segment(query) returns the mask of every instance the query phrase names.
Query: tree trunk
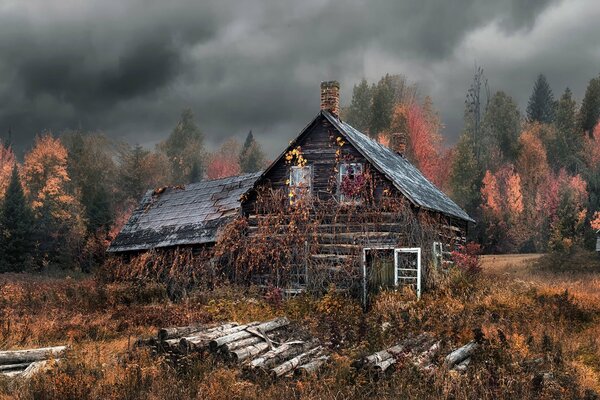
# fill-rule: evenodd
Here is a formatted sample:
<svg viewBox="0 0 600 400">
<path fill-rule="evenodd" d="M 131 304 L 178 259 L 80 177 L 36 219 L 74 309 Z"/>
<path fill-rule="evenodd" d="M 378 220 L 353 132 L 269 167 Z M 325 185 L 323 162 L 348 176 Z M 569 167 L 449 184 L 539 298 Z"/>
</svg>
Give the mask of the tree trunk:
<svg viewBox="0 0 600 400">
<path fill-rule="evenodd" d="M 246 359 L 257 355 L 269 349 L 269 344 L 263 341 L 263 342 L 253 345 L 231 352 L 230 356 L 233 361 L 240 362 Z"/>
<path fill-rule="evenodd" d="M 273 367 L 279 363 L 284 361 L 301 353 L 319 344 L 317 340 L 314 340 L 308 343 L 299 341 L 283 343 L 283 344 L 276 348 L 251 361 L 249 365 L 250 370 L 259 368 L 264 369 L 268 369 Z"/>
<path fill-rule="evenodd" d="M 19 364 L 14 364 L 0 365 L 0 372 L 3 371 L 20 370 L 24 370 L 31 364 L 29 363 L 17 363 Z"/>
<path fill-rule="evenodd" d="M 233 342 L 223 345 L 222 348 L 224 352 L 229 353 L 235 350 L 242 348 L 262 342 L 264 342 L 263 338 L 256 336 L 252 337 Z"/>
<path fill-rule="evenodd" d="M 238 332 L 242 331 L 245 329 L 258 325 L 260 323 L 256 321 L 248 324 L 240 325 L 227 328 L 221 330 L 217 329 L 212 330 L 209 332 L 203 332 L 192 336 L 181 338 L 179 342 L 180 349 L 185 350 L 198 350 L 207 347 L 211 340 L 212 340 Z"/>
<path fill-rule="evenodd" d="M 305 376 L 313 374 L 317 372 L 321 367 L 329 358 L 329 356 L 323 356 L 316 358 L 307 363 L 300 366 L 294 371 L 294 376 Z"/>
<path fill-rule="evenodd" d="M 24 363 L 29 363 L 46 359 L 50 357 L 55 356 L 63 352 L 66 348 L 66 346 L 57 346 L 53 347 L 49 347 L 36 349 L 9 351 L 0 351 L 0 365 Z"/>
<path fill-rule="evenodd" d="M 268 332 L 279 328 L 285 326 L 289 324 L 289 319 L 285 318 L 277 318 L 273 320 L 257 325 L 254 328 L 255 332 L 251 332 L 247 329 L 242 330 L 234 333 L 211 340 L 209 344 L 211 350 L 215 351 L 216 349 L 225 344 L 237 341 L 248 338 L 254 335 L 257 336 L 262 336 L 259 332 Z"/>
<path fill-rule="evenodd" d="M 471 341 L 465 345 L 455 350 L 446 356 L 445 363 L 448 368 L 451 368 L 460 363 L 464 360 L 470 357 L 475 351 L 478 347 L 478 345 L 475 341 Z"/>
<path fill-rule="evenodd" d="M 201 332 L 211 332 L 220 330 L 224 330 L 238 325 L 234 323 L 227 323 L 222 325 L 214 327 L 208 327 L 203 324 L 193 324 L 188 326 L 178 327 L 163 328 L 159 329 L 157 336 L 160 341 L 165 341 L 169 339 L 182 338 L 180 337 L 190 336 L 194 333 Z"/>
<path fill-rule="evenodd" d="M 318 346 L 287 361 L 271 370 L 271 377 L 275 378 L 279 377 L 293 370 L 300 365 L 305 361 L 315 354 L 321 350 L 321 346 Z"/>
</svg>

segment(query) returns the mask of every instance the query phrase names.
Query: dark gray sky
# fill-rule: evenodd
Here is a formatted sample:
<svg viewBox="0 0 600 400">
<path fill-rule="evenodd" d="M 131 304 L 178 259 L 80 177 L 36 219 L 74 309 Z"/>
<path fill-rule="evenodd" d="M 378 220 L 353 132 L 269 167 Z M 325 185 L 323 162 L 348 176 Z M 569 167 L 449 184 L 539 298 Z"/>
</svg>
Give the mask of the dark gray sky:
<svg viewBox="0 0 600 400">
<path fill-rule="evenodd" d="M 588 81 L 600 72 L 600 2 L 596 0 L 486 0 L 330 0 L 199 1 L 195 0 L 107 0 L 89 1 L 67 0 L 0 0 L 0 134 L 11 128 L 16 146 L 26 148 L 37 132 L 80 127 L 149 147 L 169 134 L 183 107 L 191 107 L 212 148 L 232 134 L 242 139 L 251 128 L 272 157 L 319 111 L 319 81 L 337 79 L 342 83 L 342 103 L 349 103 L 353 84 L 363 77 L 374 81 L 386 72 L 403 74 L 420 85 L 423 93 L 431 96 L 443 119 L 447 141 L 453 142 L 462 127 L 464 96 L 476 63 L 484 67 L 492 90 L 502 89 L 514 97 L 524 108 L 537 73 L 544 72 L 557 96 L 569 85 L 580 100 Z"/>
</svg>

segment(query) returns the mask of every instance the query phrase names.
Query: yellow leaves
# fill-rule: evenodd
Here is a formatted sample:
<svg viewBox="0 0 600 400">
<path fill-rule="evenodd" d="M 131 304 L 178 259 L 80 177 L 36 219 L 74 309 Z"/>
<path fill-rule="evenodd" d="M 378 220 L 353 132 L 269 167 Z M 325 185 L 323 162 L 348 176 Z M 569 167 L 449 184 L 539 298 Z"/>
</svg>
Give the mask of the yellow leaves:
<svg viewBox="0 0 600 400">
<path fill-rule="evenodd" d="M 342 137 L 338 136 L 337 138 L 336 136 L 336 142 L 338 146 L 342 147 L 344 146 L 346 142 L 344 141 Z"/>
<path fill-rule="evenodd" d="M 293 164 L 297 166 L 304 166 L 307 164 L 307 160 L 303 157 L 301 147 L 299 146 L 287 152 L 285 156 L 285 160 L 287 164 Z"/>
</svg>

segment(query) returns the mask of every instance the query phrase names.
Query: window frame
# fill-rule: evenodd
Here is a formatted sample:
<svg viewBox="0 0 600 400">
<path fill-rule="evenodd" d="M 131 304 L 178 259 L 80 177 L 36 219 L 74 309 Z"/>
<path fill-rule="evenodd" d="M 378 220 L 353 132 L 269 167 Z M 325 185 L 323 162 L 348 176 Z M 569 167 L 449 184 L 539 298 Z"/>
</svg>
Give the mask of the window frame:
<svg viewBox="0 0 600 400">
<path fill-rule="evenodd" d="M 365 173 L 365 163 L 356 161 L 357 162 L 351 161 L 341 161 L 338 163 L 337 184 L 337 195 L 339 201 L 344 204 L 355 203 L 360 203 L 362 199 L 354 197 L 348 197 L 344 195 L 341 191 L 341 187 L 342 181 L 344 177 L 342 174 L 342 166 L 348 166 L 351 168 L 356 166 L 360 166 L 360 173 L 361 175 Z"/>
<path fill-rule="evenodd" d="M 300 166 L 292 165 L 289 170 L 289 181 L 288 185 L 289 193 L 293 193 L 294 195 L 290 197 L 290 204 L 295 204 L 299 199 L 312 196 L 313 190 L 313 166 L 310 164 L 306 164 L 308 165 Z M 294 179 L 294 170 L 302 170 L 308 168 L 308 174 L 302 176 L 308 176 L 308 185 L 305 187 L 296 185 Z M 300 192 L 303 195 L 299 195 Z"/>
</svg>

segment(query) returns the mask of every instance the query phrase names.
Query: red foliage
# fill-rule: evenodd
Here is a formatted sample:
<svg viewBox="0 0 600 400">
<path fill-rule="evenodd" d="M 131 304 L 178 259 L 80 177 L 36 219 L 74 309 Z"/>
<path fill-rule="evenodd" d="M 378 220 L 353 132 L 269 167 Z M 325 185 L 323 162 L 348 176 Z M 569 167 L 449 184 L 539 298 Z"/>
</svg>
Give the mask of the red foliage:
<svg viewBox="0 0 600 400">
<path fill-rule="evenodd" d="M 210 156 L 206 171 L 206 179 L 218 179 L 241 174 L 241 169 L 239 163 L 239 157 L 240 147 L 235 139 L 230 139 L 223 144 L 219 150 Z"/>
<path fill-rule="evenodd" d="M 452 260 L 457 267 L 469 275 L 475 275 L 481 272 L 482 268 L 480 258 L 481 251 L 481 247 L 478 243 L 470 242 L 464 246 L 460 246 L 459 250 L 455 251 L 451 253 Z"/>
</svg>

